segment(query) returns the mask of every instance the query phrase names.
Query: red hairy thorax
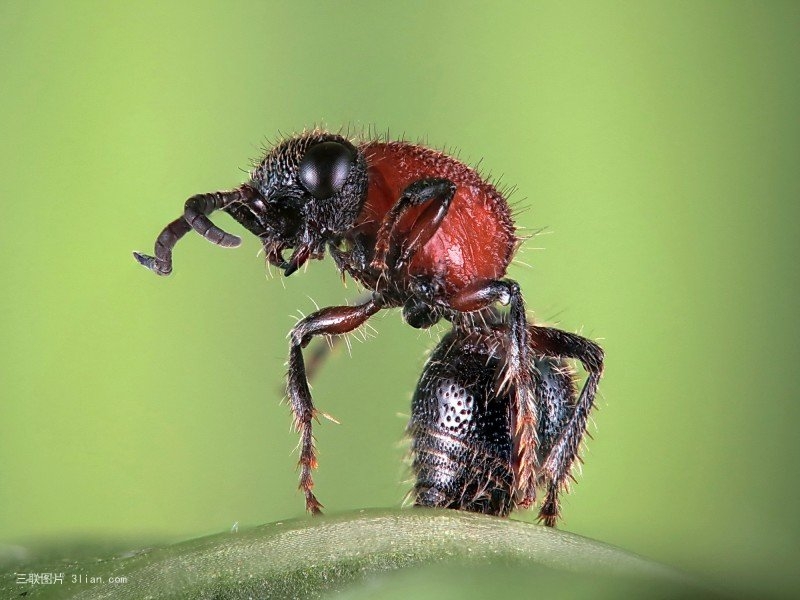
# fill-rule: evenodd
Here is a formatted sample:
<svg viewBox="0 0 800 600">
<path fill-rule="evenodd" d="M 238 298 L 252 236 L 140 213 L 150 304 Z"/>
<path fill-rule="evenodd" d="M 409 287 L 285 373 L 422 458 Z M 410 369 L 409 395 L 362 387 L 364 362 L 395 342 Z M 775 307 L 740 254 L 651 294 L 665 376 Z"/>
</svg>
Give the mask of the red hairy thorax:
<svg viewBox="0 0 800 600">
<path fill-rule="evenodd" d="M 458 187 L 451 206 L 438 231 L 414 257 L 408 269 L 409 274 L 435 274 L 441 278 L 450 293 L 476 281 L 501 279 L 505 275 L 518 241 L 507 201 L 493 185 L 485 180 L 473 169 L 451 157 L 431 149 L 405 142 L 383 142 L 371 141 L 359 145 L 367 159 L 369 184 L 367 200 L 355 228 L 374 239 L 383 218 L 411 182 L 430 177 L 447 178 Z M 408 210 L 401 223 L 409 228 L 426 210 L 425 205 Z"/>
</svg>

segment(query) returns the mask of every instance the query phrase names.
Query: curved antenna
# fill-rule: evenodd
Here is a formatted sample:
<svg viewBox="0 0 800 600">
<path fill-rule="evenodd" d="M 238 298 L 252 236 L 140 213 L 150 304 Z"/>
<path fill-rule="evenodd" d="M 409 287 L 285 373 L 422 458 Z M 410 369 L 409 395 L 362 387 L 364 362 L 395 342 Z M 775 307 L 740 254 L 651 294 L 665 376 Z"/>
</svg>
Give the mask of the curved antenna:
<svg viewBox="0 0 800 600">
<path fill-rule="evenodd" d="M 214 225 L 206 216 L 215 210 L 223 209 L 233 202 L 244 199 L 241 189 L 227 192 L 217 192 L 195 195 L 186 201 L 184 209 L 184 218 L 188 224 L 210 242 L 223 247 L 238 247 L 241 243 L 241 238 L 226 232 Z"/>
<path fill-rule="evenodd" d="M 135 252 L 132 253 L 138 262 L 160 276 L 166 276 L 170 274 L 172 270 L 172 250 L 177 242 L 187 233 L 192 229 L 182 216 L 167 225 L 158 237 L 155 243 L 155 256 L 151 256 Z"/>
<path fill-rule="evenodd" d="M 187 233 L 193 229 L 214 244 L 225 247 L 235 247 L 241 245 L 241 239 L 237 236 L 228 233 L 215 226 L 206 216 L 215 210 L 222 209 L 235 201 L 245 201 L 243 190 L 239 189 L 231 191 L 200 194 L 192 197 L 185 202 L 184 215 L 168 224 L 160 234 L 155 243 L 155 257 L 137 252 L 132 253 L 137 261 L 158 275 L 167 276 L 172 272 L 172 251 L 177 242 Z"/>
</svg>

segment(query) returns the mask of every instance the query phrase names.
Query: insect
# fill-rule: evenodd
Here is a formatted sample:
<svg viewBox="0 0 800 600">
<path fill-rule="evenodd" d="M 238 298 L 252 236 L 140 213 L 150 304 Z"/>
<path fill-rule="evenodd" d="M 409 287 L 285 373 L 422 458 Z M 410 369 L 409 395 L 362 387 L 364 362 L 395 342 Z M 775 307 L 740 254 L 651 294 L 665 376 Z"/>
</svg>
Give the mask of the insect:
<svg viewBox="0 0 800 600">
<path fill-rule="evenodd" d="M 337 336 L 354 330 L 382 309 L 401 308 L 404 320 L 414 328 L 427 328 L 444 319 L 453 327 L 426 366 L 416 394 L 411 426 L 417 476 L 416 503 L 503 514 L 515 507 L 529 507 L 535 502 L 537 487 L 548 490 L 540 514 L 545 523 L 553 525 L 557 517 L 557 493 L 565 485 L 581 441 L 603 367 L 603 352 L 597 345 L 576 335 L 528 324 L 520 285 L 504 276 L 519 242 L 506 198 L 474 170 L 454 158 L 413 143 L 378 140 L 353 141 L 339 134 L 313 130 L 280 142 L 253 168 L 249 181 L 233 190 L 194 195 L 185 202 L 183 214 L 166 226 L 155 242 L 154 257 L 134 252 L 135 259 L 158 275 L 172 272 L 172 251 L 179 239 L 193 230 L 220 247 L 236 247 L 241 239 L 215 226 L 208 216 L 216 210 L 224 211 L 261 240 L 267 261 L 291 276 L 309 259 L 322 259 L 327 249 L 343 277 L 347 274 L 371 292 L 359 305 L 324 307 L 301 320 L 291 329 L 286 392 L 300 439 L 299 479 L 308 512 L 319 513 L 322 506 L 313 492 L 312 470 L 318 466 L 311 427 L 317 412 L 310 394 L 303 350 L 315 336 Z M 442 456 L 444 470 L 469 456 L 452 449 L 489 443 L 499 428 L 498 441 L 491 457 L 505 465 L 487 479 L 490 501 L 456 498 L 455 483 L 437 487 L 435 456 Z M 474 398 L 474 415 L 497 420 L 497 426 L 477 426 L 471 436 L 453 432 L 426 416 L 444 378 L 450 378 Z M 561 361 L 566 358 L 580 359 L 589 374 L 577 398 Z M 481 383 L 475 385 L 466 373 L 470 370 Z M 507 314 L 501 315 L 496 306 L 507 305 Z M 448 438 L 444 446 L 435 445 L 440 438 Z"/>
</svg>

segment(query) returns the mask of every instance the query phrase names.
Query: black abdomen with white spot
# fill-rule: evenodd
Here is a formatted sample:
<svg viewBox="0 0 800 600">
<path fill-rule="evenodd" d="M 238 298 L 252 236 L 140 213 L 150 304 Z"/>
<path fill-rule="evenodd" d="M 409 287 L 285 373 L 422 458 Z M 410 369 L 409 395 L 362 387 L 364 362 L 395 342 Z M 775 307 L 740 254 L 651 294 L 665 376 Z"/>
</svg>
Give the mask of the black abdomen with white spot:
<svg viewBox="0 0 800 600">
<path fill-rule="evenodd" d="M 458 339 L 452 331 L 442 341 L 427 363 L 412 401 L 412 415 L 408 430 L 412 439 L 413 469 L 416 476 L 414 494 L 417 505 L 454 508 L 476 512 L 506 515 L 512 508 L 511 488 L 513 478 L 511 467 L 512 443 L 510 431 L 510 400 L 508 395 L 495 396 L 495 377 L 500 360 L 483 342 Z"/>
<path fill-rule="evenodd" d="M 416 505 L 443 507 L 504 516 L 514 508 L 513 447 L 510 391 L 497 395 L 497 383 L 503 368 L 504 355 L 502 347 L 507 335 L 501 331 L 504 325 L 496 325 L 498 335 L 470 334 L 453 330 L 444 337 L 426 364 L 414 395 L 408 432 L 411 438 L 412 466 L 416 480 L 413 493 Z M 576 391 L 571 368 L 561 359 L 537 355 L 536 348 L 531 346 L 530 375 L 533 381 L 537 426 L 537 459 L 542 464 L 574 413 Z"/>
</svg>

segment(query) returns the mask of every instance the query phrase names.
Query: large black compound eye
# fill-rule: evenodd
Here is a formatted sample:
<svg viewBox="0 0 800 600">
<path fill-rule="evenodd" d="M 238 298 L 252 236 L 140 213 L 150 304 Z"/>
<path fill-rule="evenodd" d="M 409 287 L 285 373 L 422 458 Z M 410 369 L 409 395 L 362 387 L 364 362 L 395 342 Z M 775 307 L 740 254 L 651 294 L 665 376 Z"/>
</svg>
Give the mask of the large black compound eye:
<svg viewBox="0 0 800 600">
<path fill-rule="evenodd" d="M 354 162 L 355 157 L 351 149 L 341 143 L 331 141 L 317 144 L 311 147 L 306 153 L 299 165 L 299 178 L 303 186 L 317 199 L 329 198 L 340 191 L 346 181 Z"/>
</svg>

